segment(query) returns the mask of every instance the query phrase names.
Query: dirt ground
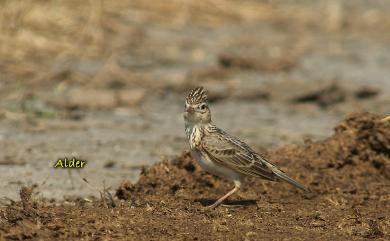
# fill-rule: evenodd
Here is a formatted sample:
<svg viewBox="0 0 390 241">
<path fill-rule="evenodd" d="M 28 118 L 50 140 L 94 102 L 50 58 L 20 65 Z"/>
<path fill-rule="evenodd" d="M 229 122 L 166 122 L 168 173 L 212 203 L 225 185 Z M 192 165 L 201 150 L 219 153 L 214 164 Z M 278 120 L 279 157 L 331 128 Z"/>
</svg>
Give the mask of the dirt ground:
<svg viewBox="0 0 390 241">
<path fill-rule="evenodd" d="M 28 1 L 0 1 L 0 239 L 106 239 L 196 239 L 200 240 L 221 239 L 257 240 L 294 239 L 340 240 L 351 239 L 389 239 L 389 125 L 379 119 L 390 114 L 390 3 L 381 0 L 367 1 L 333 1 L 191 0 L 154 1 L 150 3 L 137 0 L 97 1 Z M 209 92 L 211 110 L 215 124 L 247 143 L 255 150 L 266 154 L 289 174 L 312 189 L 312 194 L 304 194 L 285 184 L 251 180 L 228 202 L 235 205 L 207 212 L 203 207 L 229 189 L 232 185 L 203 173 L 188 155 L 182 114 L 186 93 L 196 85 L 203 85 Z M 57 159 L 75 157 L 87 161 L 85 168 L 78 170 L 53 169 Z"/>
<path fill-rule="evenodd" d="M 206 209 L 220 194 L 228 190 L 229 184 L 202 171 L 189 154 L 185 153 L 173 160 L 165 160 L 143 170 L 138 182 L 134 184 L 125 181 L 117 190 L 115 198 L 107 190 L 102 190 L 100 199 L 92 200 L 81 198 L 60 204 L 54 201 L 39 201 L 32 198 L 33 188 L 22 188 L 20 192 L 21 202 L 13 203 L 1 210 L 0 228 L 2 237 L 10 240 L 33 239 L 54 239 L 58 240 L 79 239 L 109 240 L 114 239 L 147 240 L 290 240 L 338 240 L 377 239 L 388 240 L 390 236 L 390 138 L 390 121 L 384 121 L 372 114 L 361 113 L 351 115 L 335 128 L 335 135 L 322 141 L 308 141 L 303 145 L 289 145 L 267 154 L 271 160 L 275 160 L 294 177 L 310 189 L 311 193 L 301 193 L 287 184 L 277 183 L 269 183 L 256 179 L 250 179 L 242 190 L 223 206 L 214 210 Z"/>
</svg>

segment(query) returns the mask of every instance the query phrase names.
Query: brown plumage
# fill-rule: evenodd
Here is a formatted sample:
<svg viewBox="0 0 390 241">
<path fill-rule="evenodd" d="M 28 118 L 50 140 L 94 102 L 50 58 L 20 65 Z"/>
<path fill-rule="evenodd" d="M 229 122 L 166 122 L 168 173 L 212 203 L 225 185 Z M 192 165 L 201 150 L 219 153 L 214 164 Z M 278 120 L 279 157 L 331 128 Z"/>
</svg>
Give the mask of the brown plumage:
<svg viewBox="0 0 390 241">
<path fill-rule="evenodd" d="M 235 184 L 235 188 L 217 201 L 217 202 L 210 207 L 216 207 L 225 199 L 239 189 L 244 176 L 253 176 L 262 178 L 271 181 L 278 181 L 283 180 L 300 189 L 307 191 L 304 186 L 288 176 L 273 164 L 268 161 L 261 155 L 252 150 L 247 144 L 231 136 L 211 123 L 211 113 L 207 103 L 207 94 L 203 87 L 197 87 L 190 92 L 186 99 L 185 126 L 186 133 L 191 147 L 191 152 L 194 157 L 205 170 L 211 173 L 233 181 Z"/>
<path fill-rule="evenodd" d="M 207 94 L 204 88 L 202 87 L 196 87 L 190 92 L 186 98 L 187 105 L 188 104 L 198 104 L 203 102 L 207 102 Z"/>
</svg>

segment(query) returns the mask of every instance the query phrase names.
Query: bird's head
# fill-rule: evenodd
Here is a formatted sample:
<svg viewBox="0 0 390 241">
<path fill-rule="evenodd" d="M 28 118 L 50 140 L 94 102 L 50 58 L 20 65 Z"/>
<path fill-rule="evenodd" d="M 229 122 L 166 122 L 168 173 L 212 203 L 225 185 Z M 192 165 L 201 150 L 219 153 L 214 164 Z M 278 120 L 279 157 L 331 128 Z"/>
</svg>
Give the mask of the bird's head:
<svg viewBox="0 0 390 241">
<path fill-rule="evenodd" d="M 187 123 L 195 125 L 200 124 L 207 124 L 211 122 L 211 113 L 207 103 L 207 96 L 206 92 L 203 87 L 197 87 L 192 90 L 191 91 L 186 98 L 185 107 L 184 118 Z"/>
</svg>

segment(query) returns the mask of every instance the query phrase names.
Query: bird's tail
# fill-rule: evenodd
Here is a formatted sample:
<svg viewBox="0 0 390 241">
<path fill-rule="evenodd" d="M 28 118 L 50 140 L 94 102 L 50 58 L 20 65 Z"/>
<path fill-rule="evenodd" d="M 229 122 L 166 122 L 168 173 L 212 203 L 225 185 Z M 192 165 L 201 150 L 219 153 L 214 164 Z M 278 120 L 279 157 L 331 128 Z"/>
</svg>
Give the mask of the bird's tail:
<svg viewBox="0 0 390 241">
<path fill-rule="evenodd" d="M 306 192 L 309 192 L 309 190 L 304 186 L 298 182 L 288 176 L 284 173 L 278 169 L 274 168 L 273 171 L 276 176 L 284 181 L 285 181 L 294 186 Z"/>
</svg>

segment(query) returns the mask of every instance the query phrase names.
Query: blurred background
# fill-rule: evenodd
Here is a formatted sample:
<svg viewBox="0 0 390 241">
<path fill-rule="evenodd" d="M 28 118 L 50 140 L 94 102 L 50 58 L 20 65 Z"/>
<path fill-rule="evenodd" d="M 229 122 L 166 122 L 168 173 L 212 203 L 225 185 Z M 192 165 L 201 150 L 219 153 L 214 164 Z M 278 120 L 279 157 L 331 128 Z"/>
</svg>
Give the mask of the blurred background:
<svg viewBox="0 0 390 241">
<path fill-rule="evenodd" d="M 266 1 L 256 0 L 180 0 L 162 1 L 120 0 L 114 1 L 94 0 L 84 1 L 0 0 L 0 197 L 16 197 L 21 184 L 37 184 L 43 196 L 61 199 L 65 196 L 88 195 L 97 192 L 80 179 L 85 178 L 95 187 L 117 187 L 122 180 L 136 181 L 141 168 L 164 158 L 169 158 L 188 149 L 182 117 L 185 96 L 193 86 L 202 85 L 208 89 L 214 122 L 232 134 L 247 142 L 257 151 L 271 150 L 287 144 L 301 144 L 306 139 L 318 140 L 332 134 L 333 126 L 351 112 L 367 111 L 383 115 L 390 113 L 390 104 L 390 2 L 385 0 L 356 1 L 324 0 L 315 1 L 301 0 Z M 73 156 L 88 160 L 84 170 L 72 171 L 53 169 L 56 159 Z"/>
</svg>

